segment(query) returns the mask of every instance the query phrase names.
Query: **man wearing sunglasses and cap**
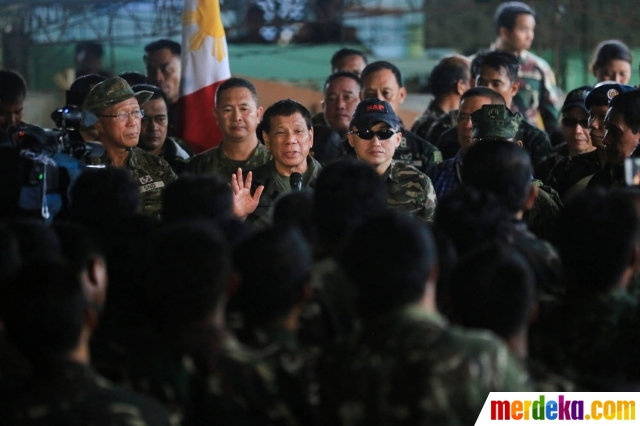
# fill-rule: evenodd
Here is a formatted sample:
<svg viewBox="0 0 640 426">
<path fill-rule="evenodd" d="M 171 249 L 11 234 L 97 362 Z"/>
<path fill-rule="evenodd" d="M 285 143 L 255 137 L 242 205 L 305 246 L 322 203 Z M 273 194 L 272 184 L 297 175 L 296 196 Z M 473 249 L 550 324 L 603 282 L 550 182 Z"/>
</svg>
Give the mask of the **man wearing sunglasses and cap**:
<svg viewBox="0 0 640 426">
<path fill-rule="evenodd" d="M 97 84 L 89 93 L 83 102 L 82 110 L 92 113 L 98 118 L 92 127 L 97 135 L 97 140 L 102 143 L 105 149 L 105 154 L 99 158 L 87 158 L 89 165 L 123 167 L 129 170 L 140 188 L 140 195 L 143 213 L 160 217 L 161 209 L 161 197 L 165 186 L 178 178 L 167 162 L 137 147 L 141 128 L 141 122 L 144 112 L 140 107 L 154 94 L 148 91 L 141 91 L 135 94 L 126 81 L 120 78 L 114 77 Z"/>
<path fill-rule="evenodd" d="M 399 210 L 427 221 L 432 221 L 436 205 L 436 197 L 434 188 L 429 178 L 413 166 L 393 161 L 393 156 L 402 139 L 402 135 L 399 130 L 400 124 L 398 117 L 388 102 L 370 98 L 359 103 L 351 121 L 348 137 L 348 143 L 355 151 L 357 157 L 373 167 L 380 176 L 385 180 L 387 188 L 387 200 L 389 208 Z"/>
</svg>

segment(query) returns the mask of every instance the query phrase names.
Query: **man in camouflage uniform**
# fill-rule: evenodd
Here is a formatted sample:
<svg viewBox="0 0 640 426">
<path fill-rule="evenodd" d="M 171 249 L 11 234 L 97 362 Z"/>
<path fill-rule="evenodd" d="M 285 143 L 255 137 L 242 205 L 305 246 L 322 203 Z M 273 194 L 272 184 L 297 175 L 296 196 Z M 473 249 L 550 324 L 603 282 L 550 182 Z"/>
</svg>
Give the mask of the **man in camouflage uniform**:
<svg viewBox="0 0 640 426">
<path fill-rule="evenodd" d="M 368 65 L 362 72 L 362 89 L 360 99 L 365 100 L 373 98 L 388 102 L 394 111 L 398 111 L 406 96 L 406 89 L 403 85 L 400 70 L 394 65 L 385 61 L 378 61 Z M 413 166 L 425 174 L 436 164 L 442 161 L 442 155 L 436 147 L 422 138 L 404 128 L 404 124 L 400 123 L 402 127 L 400 142 L 394 153 L 394 160 Z"/>
<path fill-rule="evenodd" d="M 187 165 L 187 171 L 197 174 L 212 173 L 220 173 L 227 179 L 240 168 L 244 170 L 253 170 L 268 162 L 272 158 L 265 147 L 258 139 L 256 132 L 263 108 L 258 106 L 258 97 L 256 89 L 251 82 L 240 78 L 230 78 L 221 84 L 216 91 L 216 105 L 214 113 L 224 138 L 218 146 L 208 150 L 192 158 Z"/>
<path fill-rule="evenodd" d="M 402 139 L 402 134 L 399 128 L 400 122 L 389 102 L 371 98 L 360 103 L 357 107 L 350 125 L 351 130 L 348 135 L 348 142 L 355 151 L 358 158 L 371 165 L 387 184 L 388 207 L 419 217 L 426 221 L 432 221 L 436 203 L 435 191 L 428 176 L 421 172 L 413 166 L 394 160 L 394 155 Z"/>
<path fill-rule="evenodd" d="M 358 287 L 357 304 L 363 327 L 356 334 L 332 348 L 320 362 L 318 373 L 320 388 L 321 412 L 326 424 L 339 425 L 407 424 L 474 424 L 490 391 L 525 391 L 529 389 L 527 374 L 510 355 L 507 347 L 490 333 L 464 330 L 451 326 L 435 309 L 435 290 L 437 275 L 436 247 L 429 229 L 410 217 L 392 211 L 369 221 L 353 233 L 340 259 L 347 276 Z"/>
<path fill-rule="evenodd" d="M 238 174 L 233 174 L 231 182 L 234 193 L 234 213 L 237 218 L 245 219 L 250 224 L 259 227 L 264 227 L 271 223 L 272 208 L 278 198 L 282 195 L 293 190 L 312 188 L 322 167 L 309 153 L 313 143 L 313 130 L 310 112 L 302 105 L 294 100 L 286 99 L 272 104 L 265 112 L 262 124 L 262 133 L 267 151 L 272 154 L 272 159 L 248 174 L 246 181 L 242 181 L 242 170 L 238 168 Z M 301 177 L 301 186 L 297 188 L 291 185 L 291 177 L 295 172 Z"/>
<path fill-rule="evenodd" d="M 11 395 L 4 395 L 0 404 L 0 414 L 5 424 L 38 425 L 125 425 L 139 424 L 165 426 L 170 425 L 168 415 L 158 403 L 148 398 L 126 392 L 113 386 L 96 374 L 89 364 L 89 339 L 97 321 L 97 310 L 86 300 L 76 272 L 65 264 L 51 260 L 41 260 L 34 264 L 26 264 L 17 274 L 14 282 L 3 295 L 3 319 L 8 338 L 34 366 L 33 375 L 20 389 L 12 391 Z"/>
<path fill-rule="evenodd" d="M 593 391 L 611 391 L 632 384 L 637 385 L 639 379 L 637 362 L 638 352 L 637 318 L 638 302 L 626 292 L 632 274 L 638 269 L 638 246 L 640 227 L 637 212 L 632 200 L 622 193 L 598 190 L 579 194 L 570 202 L 558 221 L 557 244 L 563 266 L 566 294 L 562 305 L 544 320 L 538 330 L 531 337 L 531 355 L 546 364 L 554 371 L 565 375 L 586 389 Z"/>
<path fill-rule="evenodd" d="M 105 154 L 99 158 L 86 158 L 87 164 L 94 166 L 108 166 L 123 167 L 130 171 L 136 183 L 140 185 L 140 196 L 143 212 L 150 215 L 161 216 L 161 197 L 165 186 L 178 178 L 166 161 L 137 147 L 141 126 L 141 120 L 144 114 L 140 107 L 152 96 L 152 92 L 144 91 L 134 93 L 126 81 L 120 78 L 114 77 L 97 84 L 88 94 L 82 106 L 83 110 L 97 115 L 97 122 L 92 126 L 97 135 L 97 140 L 102 143 L 105 149 Z"/>
<path fill-rule="evenodd" d="M 535 12 L 531 7 L 521 2 L 514 1 L 503 3 L 497 8 L 494 19 L 497 37 L 490 50 L 503 50 L 516 56 L 520 65 L 518 73 L 519 87 L 510 107 L 515 111 L 522 113 L 526 121 L 550 134 L 557 129 L 558 109 L 557 105 L 558 100 L 555 75 L 547 62 L 529 51 L 534 38 L 535 20 Z"/>
<path fill-rule="evenodd" d="M 426 92 L 431 94 L 435 97 L 422 115 L 417 118 L 412 126 L 411 131 L 417 135 L 428 141 L 437 141 L 445 126 L 451 127 L 455 122 L 461 95 L 470 88 L 470 63 L 467 58 L 457 55 L 443 57 L 432 71 L 429 78 Z M 432 129 L 437 124 L 438 129 Z"/>
</svg>

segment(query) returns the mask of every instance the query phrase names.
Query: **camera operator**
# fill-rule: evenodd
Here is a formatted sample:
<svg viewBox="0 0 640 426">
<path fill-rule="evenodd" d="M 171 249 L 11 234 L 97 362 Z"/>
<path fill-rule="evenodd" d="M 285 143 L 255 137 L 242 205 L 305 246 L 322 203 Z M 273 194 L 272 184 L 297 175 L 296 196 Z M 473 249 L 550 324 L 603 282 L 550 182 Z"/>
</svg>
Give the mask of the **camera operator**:
<svg viewBox="0 0 640 426">
<path fill-rule="evenodd" d="M 103 144 L 106 153 L 99 158 L 86 158 L 87 163 L 91 165 L 99 165 L 123 167 L 129 170 L 140 188 L 140 194 L 143 212 L 150 215 L 159 216 L 161 211 L 161 198 L 165 186 L 178 178 L 167 162 L 137 147 L 141 128 L 141 122 L 144 115 L 141 105 L 151 98 L 152 92 L 146 91 L 134 92 L 125 80 L 114 77 L 96 85 L 89 93 L 83 103 L 82 109 L 97 115 L 97 121 L 92 127 L 95 131 L 96 139 Z"/>
</svg>

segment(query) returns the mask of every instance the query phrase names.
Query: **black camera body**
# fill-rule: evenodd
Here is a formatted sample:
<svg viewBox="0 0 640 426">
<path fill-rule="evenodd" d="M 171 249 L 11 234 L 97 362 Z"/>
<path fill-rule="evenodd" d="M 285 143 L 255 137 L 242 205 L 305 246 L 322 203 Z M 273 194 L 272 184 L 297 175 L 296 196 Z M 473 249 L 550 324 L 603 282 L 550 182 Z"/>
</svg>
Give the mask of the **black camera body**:
<svg viewBox="0 0 640 426">
<path fill-rule="evenodd" d="M 69 202 L 68 191 L 72 183 L 87 166 L 80 160 L 87 155 L 101 155 L 105 151 L 100 144 L 83 142 L 79 132 L 80 127 L 93 125 L 97 119 L 93 114 L 82 112 L 75 107 L 65 106 L 52 112 L 51 116 L 58 127 L 50 130 L 31 125 L 22 125 L 0 132 L 0 218 L 28 217 L 39 219 L 49 224 L 56 215 L 67 210 Z"/>
</svg>

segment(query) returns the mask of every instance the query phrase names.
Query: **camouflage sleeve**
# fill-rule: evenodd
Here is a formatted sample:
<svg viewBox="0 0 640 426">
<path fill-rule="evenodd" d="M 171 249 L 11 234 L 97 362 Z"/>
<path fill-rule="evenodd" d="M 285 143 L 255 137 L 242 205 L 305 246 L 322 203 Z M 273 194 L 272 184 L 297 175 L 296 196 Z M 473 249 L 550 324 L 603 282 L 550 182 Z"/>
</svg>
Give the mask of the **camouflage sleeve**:
<svg viewBox="0 0 640 426">
<path fill-rule="evenodd" d="M 168 184 L 178 179 L 177 175 L 166 160 L 162 159 L 160 159 L 161 161 L 160 167 L 162 168 L 165 184 Z"/>
<path fill-rule="evenodd" d="M 430 143 L 425 140 L 421 140 L 422 144 L 421 155 L 421 160 L 422 166 L 419 170 L 425 174 L 429 174 L 435 165 L 443 161 L 443 157 L 441 151 L 437 147 Z"/>
<path fill-rule="evenodd" d="M 424 208 L 419 217 L 428 222 L 432 222 L 434 218 L 436 207 L 436 194 L 435 189 L 429 177 L 425 176 L 426 181 L 424 190 L 425 192 L 425 197 Z"/>
<path fill-rule="evenodd" d="M 551 142 L 547 133 L 538 129 L 532 128 L 528 135 L 528 151 L 531 157 L 531 161 L 534 166 L 538 164 L 552 152 Z"/>
<path fill-rule="evenodd" d="M 539 105 L 539 112 L 544 124 L 545 131 L 550 134 L 554 130 L 558 128 L 558 121 L 559 113 L 557 105 L 558 97 L 555 77 L 551 68 L 547 66 L 540 70 L 543 78 L 541 82 Z"/>
</svg>

